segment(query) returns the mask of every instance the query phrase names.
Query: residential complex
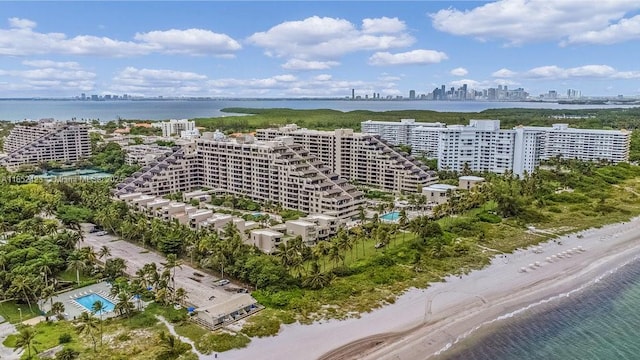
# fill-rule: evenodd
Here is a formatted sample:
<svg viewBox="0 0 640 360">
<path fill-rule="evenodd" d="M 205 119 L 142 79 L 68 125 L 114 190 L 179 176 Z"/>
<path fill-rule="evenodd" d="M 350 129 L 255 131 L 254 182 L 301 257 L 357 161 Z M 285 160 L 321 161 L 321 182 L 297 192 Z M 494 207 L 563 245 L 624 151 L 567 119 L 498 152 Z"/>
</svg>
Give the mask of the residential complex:
<svg viewBox="0 0 640 360">
<path fill-rule="evenodd" d="M 152 126 L 157 127 L 162 129 L 162 137 L 168 137 L 176 135 L 181 136 L 183 131 L 190 136 L 197 132 L 194 121 L 190 121 L 186 119 L 182 119 L 178 120 L 173 119 L 166 121 L 153 123 Z"/>
<path fill-rule="evenodd" d="M 378 135 L 383 140 L 393 145 L 406 144 L 411 144 L 411 139 L 413 131 L 418 127 L 433 128 L 442 128 L 446 126 L 446 124 L 437 122 L 435 123 L 428 123 L 416 122 L 415 119 L 402 119 L 398 122 L 394 121 L 378 121 L 368 120 L 361 123 L 361 129 L 362 133 Z"/>
<path fill-rule="evenodd" d="M 389 129 L 395 126 L 398 134 L 407 131 L 405 144 L 411 145 L 413 153 L 438 158 L 438 169 L 460 171 L 466 168 L 475 172 L 485 172 L 503 173 L 510 170 L 520 177 L 525 172 L 531 173 L 544 160 L 556 157 L 585 160 L 604 160 L 616 163 L 628 161 L 631 132 L 624 130 L 597 130 L 569 128 L 567 124 L 555 124 L 550 127 L 527 127 L 519 126 L 512 129 L 500 129 L 500 120 L 470 120 L 469 125 L 450 125 L 446 127 L 427 123 L 422 126 L 414 126 L 415 123 L 405 120 L 398 122 L 385 122 L 384 126 L 373 127 L 371 120 L 363 122 L 361 126 L 371 132 L 380 131 L 379 136 L 391 136 L 394 132 Z"/>
<path fill-rule="evenodd" d="M 91 155 L 91 145 L 88 131 L 90 127 L 85 124 L 69 122 L 56 121 L 49 119 L 35 122 L 26 122 L 16 125 L 4 141 L 4 151 L 8 154 L 0 160 L 0 164 L 10 170 L 16 170 L 23 165 L 37 165 L 43 162 L 56 162 L 64 164 L 72 164 Z"/>
<path fill-rule="evenodd" d="M 321 131 L 299 128 L 294 123 L 280 128 L 262 129 L 257 130 L 256 137 L 263 140 L 273 140 L 283 136 L 292 138 L 296 144 L 300 144 L 312 154 L 331 167 L 333 171 L 342 177 L 351 181 L 372 186 L 381 189 L 394 192 L 417 192 L 421 188 L 437 182 L 437 175 L 411 156 L 399 151 L 377 136 L 363 133 L 356 133 L 351 129 L 338 129 L 334 131 Z"/>
<path fill-rule="evenodd" d="M 274 141 L 256 141 L 249 135 L 233 140 L 226 138 L 221 132 L 205 133 L 193 143 L 181 147 L 169 156 L 161 158 L 145 167 L 117 186 L 116 196 L 131 192 L 139 192 L 151 195 L 158 195 L 204 187 L 235 195 L 244 196 L 263 202 L 269 201 L 280 204 L 285 208 L 298 210 L 307 213 L 322 213 L 343 219 L 355 217 L 363 201 L 363 194 L 345 180 L 333 172 L 301 145 L 295 143 L 291 137 L 284 137 Z"/>
<path fill-rule="evenodd" d="M 137 145 L 126 145 L 121 148 L 126 152 L 125 159 L 125 163 L 129 165 L 138 165 L 145 166 L 150 164 L 160 157 L 167 153 L 171 153 L 172 149 L 167 146 L 162 146 L 155 144 L 141 144 Z"/>
</svg>

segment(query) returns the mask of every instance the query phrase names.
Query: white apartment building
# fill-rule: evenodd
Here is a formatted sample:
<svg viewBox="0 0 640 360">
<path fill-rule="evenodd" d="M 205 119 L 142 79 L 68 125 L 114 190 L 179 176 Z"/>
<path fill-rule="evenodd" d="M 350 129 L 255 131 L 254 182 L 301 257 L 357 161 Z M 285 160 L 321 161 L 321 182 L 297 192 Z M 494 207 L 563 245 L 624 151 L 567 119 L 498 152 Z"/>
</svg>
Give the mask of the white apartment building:
<svg viewBox="0 0 640 360">
<path fill-rule="evenodd" d="M 115 192 L 117 196 L 131 192 L 140 192 L 152 195 L 160 195 L 180 191 L 185 192 L 201 187 L 236 195 L 248 197 L 260 201 L 270 201 L 281 204 L 285 208 L 293 209 L 308 213 L 322 213 L 344 219 L 355 217 L 363 201 L 363 194 L 345 180 L 341 178 L 300 145 L 294 143 L 292 138 L 283 138 L 276 141 L 259 142 L 248 136 L 233 140 L 226 139 L 222 133 L 206 133 L 194 143 L 183 145 L 180 150 L 145 167 L 118 185 Z"/>
<path fill-rule="evenodd" d="M 178 120 L 172 119 L 168 121 L 156 122 L 151 125 L 162 129 L 162 137 L 169 137 L 175 135 L 181 135 L 181 131 L 185 131 L 189 134 L 193 134 L 196 129 L 194 121 L 190 121 L 187 119 L 182 119 Z"/>
<path fill-rule="evenodd" d="M 400 152 L 376 136 L 362 133 L 356 133 L 351 129 L 340 129 L 333 131 L 322 131 L 299 128 L 294 123 L 280 128 L 264 129 L 257 130 L 256 137 L 263 140 L 272 140 L 284 136 L 293 138 L 294 142 L 303 146 L 311 153 L 331 167 L 333 171 L 342 177 L 351 181 L 373 186 L 385 190 L 395 192 L 417 192 L 419 188 L 437 182 L 437 175 L 411 156 Z"/>
<path fill-rule="evenodd" d="M 22 165 L 36 165 L 42 162 L 54 161 L 65 164 L 72 164 L 91 155 L 91 145 L 88 131 L 90 127 L 86 124 L 49 120 L 42 120 L 38 122 L 26 122 L 16 125 L 4 141 L 4 151 L 8 154 L 0 160 L 0 165 L 11 171 L 16 170 Z"/>
<path fill-rule="evenodd" d="M 381 139 L 393 145 L 406 144 L 411 144 L 411 136 L 414 129 L 419 127 L 432 128 L 442 128 L 446 126 L 446 124 L 437 122 L 435 123 L 430 123 L 416 122 L 415 119 L 401 119 L 399 122 L 395 121 L 378 121 L 368 120 L 361 122 L 361 131 L 362 133 L 378 135 Z"/>
<path fill-rule="evenodd" d="M 472 172 L 482 172 L 503 173 L 513 169 L 515 130 L 500 130 L 500 120 L 470 120 L 470 124 L 466 126 L 462 125 L 452 125 L 440 131 L 438 154 L 438 170 L 462 171 L 467 165 Z"/>
<path fill-rule="evenodd" d="M 415 153 L 422 153 L 428 156 L 437 148 L 438 170 L 462 171 L 466 164 L 471 171 L 501 173 L 510 171 L 521 177 L 525 172 L 532 173 L 542 160 L 558 157 L 591 161 L 604 160 L 615 163 L 628 161 L 631 132 L 624 130 L 601 130 L 569 128 L 567 124 L 554 124 L 550 127 L 529 127 L 519 126 L 512 129 L 500 129 L 500 120 L 470 120 L 469 125 L 450 125 L 445 128 L 429 127 L 414 127 L 410 136 L 410 143 Z"/>
</svg>

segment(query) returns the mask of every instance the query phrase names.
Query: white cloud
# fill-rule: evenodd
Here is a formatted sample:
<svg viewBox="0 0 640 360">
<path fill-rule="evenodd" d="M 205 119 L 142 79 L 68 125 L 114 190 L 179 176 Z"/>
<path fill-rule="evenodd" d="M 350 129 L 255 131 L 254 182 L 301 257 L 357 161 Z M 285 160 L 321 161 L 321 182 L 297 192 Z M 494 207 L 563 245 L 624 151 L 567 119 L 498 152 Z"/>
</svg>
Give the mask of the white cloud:
<svg viewBox="0 0 640 360">
<path fill-rule="evenodd" d="M 385 31 L 397 30 L 399 20 L 386 18 L 374 19 L 366 19 L 366 29 L 358 30 L 355 25 L 348 21 L 343 19 L 313 16 L 299 21 L 288 21 L 277 25 L 264 32 L 256 32 L 247 39 L 249 43 L 265 49 L 265 53 L 269 56 L 318 61 L 336 59 L 346 54 L 359 51 L 374 51 L 405 47 L 414 43 L 414 38 L 404 32 L 379 34 L 367 33 L 374 24 L 385 25 Z"/>
<path fill-rule="evenodd" d="M 481 40 L 498 39 L 504 39 L 511 44 L 518 44 L 535 41 L 554 39 L 563 39 L 576 34 L 600 30 L 608 26 L 613 21 L 622 18 L 627 12 L 640 9 L 640 5 L 637 0 L 566 0 L 560 1 L 538 0 L 501 0 L 482 5 L 470 10 L 462 11 L 452 8 L 441 10 L 431 15 L 433 25 L 437 30 L 457 35 L 472 36 Z"/>
<path fill-rule="evenodd" d="M 215 33 L 209 30 L 193 29 L 181 30 L 172 29 L 165 31 L 153 31 L 146 33 L 139 33 L 135 35 L 135 39 L 146 43 L 154 47 L 161 49 L 160 51 L 176 54 L 199 55 L 228 55 L 236 51 L 241 49 L 241 45 L 235 40 L 225 34 Z"/>
<path fill-rule="evenodd" d="M 289 70 L 325 70 L 339 65 L 339 62 L 333 61 L 310 61 L 298 59 L 293 58 L 289 60 L 281 66 L 283 68 Z"/>
<path fill-rule="evenodd" d="M 328 81 L 332 79 L 332 75 L 328 74 L 321 74 L 314 77 L 314 80 L 321 81 Z"/>
<path fill-rule="evenodd" d="M 618 72 L 610 66 L 606 65 L 588 65 L 570 68 L 563 68 L 554 65 L 538 67 L 528 70 L 523 76 L 528 78 L 543 79 L 554 79 L 577 78 L 606 78 L 615 76 Z"/>
<path fill-rule="evenodd" d="M 56 68 L 75 69 L 80 69 L 80 64 L 76 62 L 57 62 L 49 60 L 23 60 L 22 64 L 27 66 L 41 68 Z"/>
<path fill-rule="evenodd" d="M 474 89 L 478 90 L 492 87 L 496 87 L 498 85 L 505 85 L 512 86 L 519 85 L 519 83 L 515 81 L 509 80 L 500 79 L 492 80 L 487 80 L 479 81 L 471 79 L 462 79 L 458 80 L 455 80 L 448 83 L 452 86 L 457 88 L 460 87 L 467 83 L 468 89 Z"/>
<path fill-rule="evenodd" d="M 96 75 L 95 73 L 81 69 L 78 63 L 60 63 L 44 61 L 32 61 L 33 65 L 28 61 L 24 61 L 25 65 L 39 68 L 26 70 L 4 70 L 0 71 L 0 76 L 12 77 L 17 80 L 11 82 L 10 86 L 3 86 L 4 91 L 14 90 L 19 91 L 54 91 L 58 94 L 60 91 L 75 90 L 88 91 L 94 89 Z"/>
<path fill-rule="evenodd" d="M 610 25 L 604 29 L 588 31 L 587 32 L 570 35 L 567 41 L 562 43 L 563 45 L 575 43 L 608 44 L 618 43 L 630 40 L 640 39 L 640 14 L 631 18 L 625 19 L 621 19 L 618 23 Z"/>
<path fill-rule="evenodd" d="M 207 76 L 192 72 L 188 72 L 165 69 L 140 69 L 133 67 L 127 67 L 118 73 L 113 79 L 111 86 L 109 90 L 113 92 L 120 92 L 149 95 L 164 95 L 171 94 L 175 96 L 179 96 L 197 94 L 206 91 L 206 86 Z"/>
<path fill-rule="evenodd" d="M 365 33 L 398 33 L 406 30 L 406 26 L 404 22 L 395 17 L 393 18 L 384 17 L 380 18 L 376 18 L 372 19 L 368 18 L 362 20 L 362 31 Z"/>
<path fill-rule="evenodd" d="M 496 71 L 492 73 L 493 78 L 494 77 L 501 78 L 509 78 L 513 77 L 517 75 L 517 73 L 513 71 L 506 68 L 502 68 L 502 69 Z"/>
<path fill-rule="evenodd" d="M 37 24 L 33 21 L 27 19 L 23 19 L 14 17 L 9 19 L 9 26 L 13 28 L 26 29 L 31 28 L 35 28 Z"/>
<path fill-rule="evenodd" d="M 457 67 L 459 68 L 452 69 L 450 72 L 451 75 L 458 76 L 464 76 L 468 74 L 468 70 L 462 67 Z"/>
<path fill-rule="evenodd" d="M 372 55 L 369 59 L 369 64 L 378 66 L 393 65 L 404 65 L 427 64 L 438 63 L 448 58 L 446 54 L 442 52 L 431 50 L 415 50 L 407 52 L 394 54 L 387 52 L 378 52 Z"/>
<path fill-rule="evenodd" d="M 70 38 L 64 33 L 41 33 L 34 30 L 36 23 L 26 19 L 10 18 L 10 29 L 0 29 L 0 55 L 21 56 L 48 54 L 94 55 L 99 56 L 117 57 L 136 56 L 154 53 L 163 53 L 197 55 L 232 56 L 233 52 L 241 48 L 240 44 L 225 34 L 219 34 L 206 30 L 199 29 L 156 31 L 135 35 L 135 41 L 124 41 L 103 37 L 88 35 L 80 35 Z"/>
</svg>

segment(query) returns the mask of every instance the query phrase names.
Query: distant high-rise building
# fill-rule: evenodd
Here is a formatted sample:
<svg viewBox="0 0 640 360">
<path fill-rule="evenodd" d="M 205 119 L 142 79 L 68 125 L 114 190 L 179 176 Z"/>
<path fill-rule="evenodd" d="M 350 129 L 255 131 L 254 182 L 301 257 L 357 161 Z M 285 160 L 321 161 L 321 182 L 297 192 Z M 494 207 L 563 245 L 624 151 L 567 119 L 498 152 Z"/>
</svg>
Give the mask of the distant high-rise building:
<svg viewBox="0 0 640 360">
<path fill-rule="evenodd" d="M 81 93 L 80 99 L 82 100 L 86 100 L 86 95 L 85 93 Z"/>
<path fill-rule="evenodd" d="M 352 100 L 355 99 L 355 89 L 352 89 L 352 93 L 351 96 Z"/>
<path fill-rule="evenodd" d="M 415 97 L 416 93 L 415 90 L 410 90 L 409 93 L 409 99 L 411 100 L 415 100 L 416 96 Z"/>
</svg>

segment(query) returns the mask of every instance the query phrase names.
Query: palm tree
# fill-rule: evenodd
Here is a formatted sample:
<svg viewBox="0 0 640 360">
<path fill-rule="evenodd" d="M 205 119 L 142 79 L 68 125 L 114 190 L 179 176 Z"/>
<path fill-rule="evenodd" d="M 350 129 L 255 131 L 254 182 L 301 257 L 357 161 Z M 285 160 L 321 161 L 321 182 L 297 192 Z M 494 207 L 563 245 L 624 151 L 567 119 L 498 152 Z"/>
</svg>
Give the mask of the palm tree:
<svg viewBox="0 0 640 360">
<path fill-rule="evenodd" d="M 105 245 L 104 245 L 99 249 L 98 254 L 98 258 L 101 259 L 104 257 L 108 257 L 112 255 L 109 247 Z"/>
<path fill-rule="evenodd" d="M 175 292 L 174 300 L 178 303 L 180 304 L 184 304 L 185 301 L 188 296 L 186 290 L 183 288 L 178 288 Z"/>
<path fill-rule="evenodd" d="M 102 348 L 103 342 L 103 325 L 102 316 L 104 312 L 105 312 L 107 308 L 105 304 L 102 301 L 98 300 L 94 302 L 91 309 L 93 314 L 98 314 L 100 317 L 100 344 Z"/>
<path fill-rule="evenodd" d="M 162 330 L 159 334 L 159 338 L 162 349 L 160 353 L 156 359 L 161 360 L 173 360 L 179 358 L 183 354 L 191 349 L 191 345 L 183 343 L 175 336 L 167 333 Z"/>
<path fill-rule="evenodd" d="M 166 258 L 166 262 L 164 265 L 166 269 L 172 270 L 172 274 L 171 278 L 172 282 L 172 287 L 175 292 L 175 269 L 178 268 L 182 269 L 182 260 L 178 259 L 176 254 L 168 254 Z"/>
<path fill-rule="evenodd" d="M 70 254 L 67 260 L 68 265 L 68 269 L 76 271 L 77 285 L 80 286 L 80 272 L 86 268 L 86 260 L 83 254 L 78 250 L 76 250 Z"/>
<path fill-rule="evenodd" d="M 31 359 L 31 348 L 33 347 L 37 354 L 37 349 L 33 346 L 40 343 L 35 339 L 38 334 L 36 330 L 29 326 L 24 326 L 26 327 L 21 328 L 16 338 L 15 349 L 14 351 L 19 349 L 26 350 L 28 355 L 28 359 Z"/>
<path fill-rule="evenodd" d="M 332 242 L 330 244 L 329 253 L 328 255 L 330 260 L 334 262 L 334 267 L 338 266 L 339 261 L 344 260 L 344 256 L 340 250 L 339 246 L 336 243 Z"/>
<path fill-rule="evenodd" d="M 322 258 L 323 262 L 323 270 L 326 269 L 326 257 L 328 254 L 329 249 L 330 245 L 327 241 L 320 241 L 313 247 L 312 252 L 316 258 L 317 259 L 318 259 Z"/>
<path fill-rule="evenodd" d="M 51 305 L 51 311 L 59 320 L 62 316 L 63 313 L 64 315 L 65 308 L 62 302 L 56 302 Z"/>
<path fill-rule="evenodd" d="M 405 229 L 408 223 L 408 218 L 406 210 L 402 208 L 399 213 L 399 221 L 398 223 L 400 227 L 400 231 L 402 232 L 402 240 L 404 244 L 405 236 Z"/>
<path fill-rule="evenodd" d="M 311 270 L 307 276 L 304 279 L 302 283 L 303 286 L 313 289 L 319 289 L 323 288 L 329 284 L 332 279 L 331 275 L 327 273 L 323 273 L 320 271 L 318 263 L 315 260 L 311 265 Z"/>
<path fill-rule="evenodd" d="M 44 255 L 39 259 L 39 270 L 44 276 L 45 286 L 48 286 L 48 275 L 52 275 L 52 265 L 54 265 L 54 261 L 53 257 L 49 254 L 48 253 Z"/>
<path fill-rule="evenodd" d="M 95 332 L 97 329 L 97 319 L 92 316 L 86 312 L 82 312 L 78 320 L 79 323 L 76 329 L 79 334 L 84 334 L 90 337 L 92 341 L 93 345 L 94 352 L 98 351 L 97 350 L 97 341 L 95 337 Z"/>
<path fill-rule="evenodd" d="M 30 298 L 33 293 L 32 279 L 26 276 L 22 275 L 16 275 L 13 279 L 11 283 L 10 290 L 13 294 L 17 295 L 21 295 L 23 299 L 27 301 L 30 310 L 33 310 L 30 302 Z"/>
<path fill-rule="evenodd" d="M 134 304 L 130 301 L 130 295 L 124 292 L 120 292 L 117 298 L 118 302 L 114 305 L 114 310 L 120 314 L 118 315 L 126 315 L 127 317 L 130 315 L 134 308 Z"/>
</svg>

